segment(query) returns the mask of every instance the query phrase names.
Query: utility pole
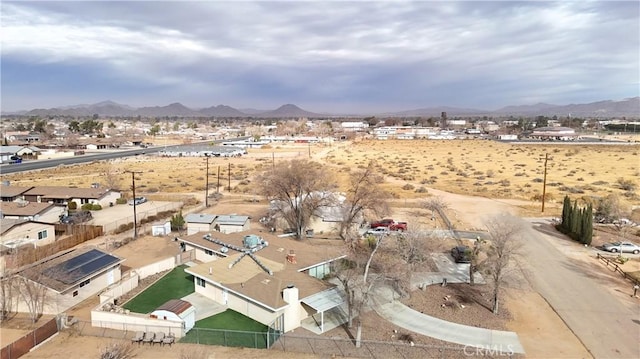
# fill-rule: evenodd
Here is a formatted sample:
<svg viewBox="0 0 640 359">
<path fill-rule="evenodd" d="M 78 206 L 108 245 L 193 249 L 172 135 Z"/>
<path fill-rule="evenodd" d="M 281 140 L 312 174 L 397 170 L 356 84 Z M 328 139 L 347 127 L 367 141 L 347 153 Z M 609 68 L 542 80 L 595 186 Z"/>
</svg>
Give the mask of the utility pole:
<svg viewBox="0 0 640 359">
<path fill-rule="evenodd" d="M 217 171 L 217 182 L 216 193 L 219 193 L 220 183 L 220 166 L 218 166 Z"/>
<path fill-rule="evenodd" d="M 206 176 L 205 195 L 205 208 L 208 208 L 208 199 L 209 179 L 209 154 L 205 154 L 206 158 Z"/>
<path fill-rule="evenodd" d="M 132 184 L 133 202 L 134 222 L 134 240 L 137 239 L 138 235 L 137 218 L 136 207 L 137 205 L 135 187 L 136 189 L 135 182 L 135 175 L 143 172 L 139 171 L 128 171 L 132 176 Z"/>
<path fill-rule="evenodd" d="M 542 207 L 541 211 L 543 214 L 545 205 L 546 188 L 547 168 L 548 157 L 548 153 L 545 153 L 544 169 L 543 184 L 542 203 Z"/>
<path fill-rule="evenodd" d="M 311 142 L 309 142 L 308 145 L 308 155 L 310 159 L 311 157 Z"/>
<path fill-rule="evenodd" d="M 228 166 L 228 190 L 230 193 L 231 189 L 230 181 L 231 179 L 231 163 L 229 163 Z"/>
</svg>

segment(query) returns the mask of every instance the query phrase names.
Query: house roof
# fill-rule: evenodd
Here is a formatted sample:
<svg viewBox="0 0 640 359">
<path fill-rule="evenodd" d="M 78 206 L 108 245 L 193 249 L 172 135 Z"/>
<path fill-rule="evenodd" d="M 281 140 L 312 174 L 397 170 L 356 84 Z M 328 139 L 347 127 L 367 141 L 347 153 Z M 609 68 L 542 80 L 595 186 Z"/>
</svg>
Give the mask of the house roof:
<svg viewBox="0 0 640 359">
<path fill-rule="evenodd" d="M 87 246 L 78 249 L 49 257 L 26 269 L 19 272 L 19 275 L 46 286 L 60 294 L 72 288 L 79 283 L 94 276 L 95 274 L 122 263 L 124 259 L 118 257 L 91 246 Z"/>
<path fill-rule="evenodd" d="M 0 154 L 15 154 L 24 147 L 22 146 L 0 146 Z"/>
<path fill-rule="evenodd" d="M 184 219 L 186 223 L 197 223 L 212 224 L 214 221 L 217 215 L 205 214 L 192 213 L 185 216 Z"/>
<path fill-rule="evenodd" d="M 31 187 L 33 186 L 27 187 L 1 185 L 0 188 L 0 196 L 3 197 L 15 197 L 21 195 L 34 187 Z"/>
<path fill-rule="evenodd" d="M 188 302 L 180 299 L 171 299 L 156 309 L 156 311 L 159 310 L 163 310 L 171 312 L 176 314 L 179 315 L 187 310 L 192 307 L 191 303 Z"/>
<path fill-rule="evenodd" d="M 1 219 L 0 220 L 0 234 L 4 234 L 11 230 L 13 228 L 24 223 L 29 222 L 28 220 L 24 219 L 11 219 L 3 218 Z"/>
<path fill-rule="evenodd" d="M 272 271 L 273 275 L 269 275 L 247 254 L 230 268 L 228 267 L 243 254 L 230 248 L 226 254 L 221 252 L 221 245 L 203 238 L 204 233 L 200 232 L 178 240 L 198 247 L 215 251 L 224 257 L 210 262 L 187 268 L 187 272 L 228 289 L 255 302 L 274 310 L 287 305 L 282 296 L 282 290 L 289 285 L 293 285 L 298 288 L 300 299 L 333 287 L 301 271 L 307 268 L 339 258 L 343 256 L 339 246 L 332 245 L 325 241 L 309 239 L 304 241 L 299 241 L 289 238 L 281 238 L 268 233 L 260 233 L 262 239 L 269 243 L 266 247 L 254 252 L 255 257 L 265 266 Z M 242 241 L 249 231 L 226 234 L 215 232 L 211 233 L 212 238 L 233 246 L 243 247 Z M 293 264 L 286 259 L 291 250 L 296 254 L 296 260 Z"/>
<path fill-rule="evenodd" d="M 55 206 L 49 203 L 27 202 L 0 202 L 0 210 L 3 215 L 20 216 L 34 216 L 40 214 L 45 211 Z"/>
<path fill-rule="evenodd" d="M 57 186 L 38 186 L 32 188 L 23 194 L 33 196 L 35 195 L 47 198 L 64 199 L 81 198 L 98 199 L 103 197 L 112 190 L 105 188 L 73 188 Z"/>
<path fill-rule="evenodd" d="M 218 224 L 223 225 L 233 225 L 242 226 L 249 220 L 249 216 L 229 215 L 218 215 L 216 218 L 215 222 Z"/>
</svg>

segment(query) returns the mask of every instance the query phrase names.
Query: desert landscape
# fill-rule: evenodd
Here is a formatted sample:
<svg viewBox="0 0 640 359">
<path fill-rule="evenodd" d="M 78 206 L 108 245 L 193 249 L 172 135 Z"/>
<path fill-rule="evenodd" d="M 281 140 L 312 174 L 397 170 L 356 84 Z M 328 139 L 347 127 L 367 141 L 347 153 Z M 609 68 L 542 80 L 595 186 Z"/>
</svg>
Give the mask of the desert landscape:
<svg viewBox="0 0 640 359">
<path fill-rule="evenodd" d="M 266 209 L 252 185 L 252 177 L 275 162 L 296 158 L 311 158 L 322 163 L 335 176 L 337 183 L 344 186 L 349 172 L 373 161 L 385 179 L 384 188 L 392 193 L 390 216 L 407 220 L 416 227 L 431 228 L 444 225 L 430 221 L 420 209 L 420 202 L 431 196 L 438 196 L 448 203 L 447 214 L 457 229 L 482 229 L 486 216 L 507 212 L 526 217 L 559 217 L 563 195 L 590 202 L 599 196 L 617 194 L 630 209 L 629 216 L 638 221 L 638 196 L 617 186 L 619 179 L 633 180 L 640 174 L 639 145 L 601 146 L 581 146 L 561 144 L 535 144 L 519 145 L 477 140 L 453 141 L 358 141 L 316 145 L 275 145 L 261 149 L 250 149 L 247 155 L 239 158 L 209 158 L 210 182 L 215 187 L 218 166 L 220 170 L 220 197 L 205 213 L 240 213 L 243 206 L 251 216 L 260 216 Z M 415 292 L 405 303 L 416 310 L 450 321 L 496 329 L 517 331 L 530 358 L 561 358 L 590 357 L 589 353 L 543 298 L 528 285 L 515 281 L 506 288 L 506 311 L 495 317 L 482 302 L 480 293 L 458 293 L 453 285 Z M 13 185 L 52 185 L 86 187 L 96 182 L 106 185 L 110 183 L 128 192 L 130 177 L 127 171 L 141 171 L 135 193 L 159 200 L 193 197 L 192 206 L 204 200 L 205 158 L 168 158 L 149 156 L 137 157 L 2 176 Z M 622 301 L 633 307 L 639 304 L 626 294 L 629 286 L 618 274 L 610 271 L 569 240 L 553 244 L 568 253 L 571 258 L 590 267 Z M 61 353 L 69 346 L 69 358 L 82 357 L 82 353 L 95 351 L 107 342 L 107 338 L 83 338 L 63 333 L 42 348 L 29 354 L 24 358 L 42 358 L 53 353 Z M 392 334 L 398 328 L 369 311 L 363 317 L 366 340 L 396 340 Z M 144 237 L 119 249 L 125 257 L 134 253 L 138 264 L 153 260 L 153 255 L 142 256 L 142 253 L 163 253 L 151 237 Z M 191 350 L 189 345 L 178 344 L 169 354 L 154 348 L 137 349 L 137 358 L 175 357 L 183 350 Z M 246 349 L 216 348 L 211 351 L 215 357 L 271 357 Z M 447 295 L 456 295 L 470 307 L 465 312 L 441 308 L 439 299 Z M 549 154 L 547 181 L 547 209 L 540 213 L 544 155 Z M 614 239 L 616 232 L 596 231 L 593 245 Z M 414 342 L 421 345 L 448 344 L 428 337 L 413 335 Z M 71 311 L 79 318 L 89 319 L 89 304 Z M 342 327 L 325 334 L 331 337 L 348 339 L 349 335 Z M 14 337 L 21 332 L 4 323 L 3 330 L 5 337 Z M 634 271 L 640 270 L 640 261 L 635 259 L 624 265 Z M 272 357 L 300 357 L 293 353 L 277 353 Z M 456 243 L 452 240 L 440 245 L 445 250 Z M 166 252 L 170 252 L 172 243 L 168 242 Z M 247 202 L 248 197 L 259 202 Z M 536 345 L 544 340 L 545 346 Z M 226 187 L 230 178 L 231 188 Z"/>
</svg>

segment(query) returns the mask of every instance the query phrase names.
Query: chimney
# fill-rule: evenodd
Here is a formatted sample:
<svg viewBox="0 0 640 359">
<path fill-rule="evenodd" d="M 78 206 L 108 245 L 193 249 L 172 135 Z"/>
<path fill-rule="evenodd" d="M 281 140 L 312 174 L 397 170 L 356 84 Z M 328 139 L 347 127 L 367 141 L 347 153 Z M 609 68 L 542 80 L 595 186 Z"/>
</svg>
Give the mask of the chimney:
<svg viewBox="0 0 640 359">
<path fill-rule="evenodd" d="M 287 262 L 294 264 L 298 263 L 297 262 L 296 258 L 296 254 L 295 254 L 294 250 L 290 250 L 288 255 L 286 256 Z"/>
<path fill-rule="evenodd" d="M 283 291 L 283 300 L 288 303 L 291 304 L 297 303 L 299 298 L 299 291 L 293 284 L 289 284 Z"/>
<path fill-rule="evenodd" d="M 209 275 L 212 275 L 212 267 L 209 267 Z"/>
</svg>

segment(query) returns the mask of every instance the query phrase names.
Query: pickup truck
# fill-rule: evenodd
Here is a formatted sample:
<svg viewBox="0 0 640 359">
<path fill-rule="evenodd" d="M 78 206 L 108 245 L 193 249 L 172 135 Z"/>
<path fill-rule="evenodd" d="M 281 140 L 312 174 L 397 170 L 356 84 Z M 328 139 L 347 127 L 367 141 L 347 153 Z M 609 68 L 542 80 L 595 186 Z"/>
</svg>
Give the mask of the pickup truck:
<svg viewBox="0 0 640 359">
<path fill-rule="evenodd" d="M 407 229 L 407 222 L 397 222 L 392 219 L 381 219 L 383 220 L 373 222 L 369 225 L 372 229 L 374 228 L 385 227 L 389 229 L 391 231 L 406 231 Z"/>
</svg>

